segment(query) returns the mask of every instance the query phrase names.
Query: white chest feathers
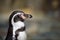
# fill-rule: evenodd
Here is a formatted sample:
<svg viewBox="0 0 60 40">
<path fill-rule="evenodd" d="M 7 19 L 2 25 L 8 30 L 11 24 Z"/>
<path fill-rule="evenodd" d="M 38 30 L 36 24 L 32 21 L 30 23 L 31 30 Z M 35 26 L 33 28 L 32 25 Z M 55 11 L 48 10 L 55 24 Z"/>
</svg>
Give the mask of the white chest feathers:
<svg viewBox="0 0 60 40">
<path fill-rule="evenodd" d="M 19 21 L 15 23 L 13 23 L 13 37 L 15 37 L 15 31 L 19 29 L 20 29 L 20 28 L 25 26 L 24 23 L 24 22 Z M 18 36 L 18 40 L 25 40 L 26 38 L 26 33 L 27 32 L 23 31 L 18 33 L 19 35 Z"/>
<path fill-rule="evenodd" d="M 19 35 L 17 39 L 20 40 L 26 40 L 27 36 L 25 31 L 21 32 L 19 32 Z"/>
</svg>

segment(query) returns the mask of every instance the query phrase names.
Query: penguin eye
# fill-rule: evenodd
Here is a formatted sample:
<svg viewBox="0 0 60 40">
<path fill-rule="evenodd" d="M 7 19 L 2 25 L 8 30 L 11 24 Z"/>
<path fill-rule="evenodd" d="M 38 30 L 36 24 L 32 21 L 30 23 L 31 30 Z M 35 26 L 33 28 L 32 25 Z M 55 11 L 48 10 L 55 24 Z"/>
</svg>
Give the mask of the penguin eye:
<svg viewBox="0 0 60 40">
<path fill-rule="evenodd" d="M 19 15 L 16 16 L 19 18 Z"/>
</svg>

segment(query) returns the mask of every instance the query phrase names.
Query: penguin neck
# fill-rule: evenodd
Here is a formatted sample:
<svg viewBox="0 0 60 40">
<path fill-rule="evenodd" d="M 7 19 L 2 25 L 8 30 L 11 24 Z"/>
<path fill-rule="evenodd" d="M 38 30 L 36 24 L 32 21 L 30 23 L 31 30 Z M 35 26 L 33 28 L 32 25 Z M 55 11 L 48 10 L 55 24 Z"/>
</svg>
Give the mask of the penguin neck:
<svg viewBox="0 0 60 40">
<path fill-rule="evenodd" d="M 17 22 L 12 24 L 13 26 L 13 35 L 15 35 L 15 31 L 18 29 L 20 29 L 25 26 L 24 23 L 24 22 L 19 21 Z"/>
</svg>

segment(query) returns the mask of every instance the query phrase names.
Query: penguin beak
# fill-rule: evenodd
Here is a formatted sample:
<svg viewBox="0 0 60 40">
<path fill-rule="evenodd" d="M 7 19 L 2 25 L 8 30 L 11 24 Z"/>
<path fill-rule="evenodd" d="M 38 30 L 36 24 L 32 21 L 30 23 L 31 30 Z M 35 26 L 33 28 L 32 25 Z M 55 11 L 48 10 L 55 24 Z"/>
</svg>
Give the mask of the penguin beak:
<svg viewBox="0 0 60 40">
<path fill-rule="evenodd" d="M 32 15 L 28 14 L 24 14 L 20 16 L 24 19 L 31 18 L 32 18 Z"/>
</svg>

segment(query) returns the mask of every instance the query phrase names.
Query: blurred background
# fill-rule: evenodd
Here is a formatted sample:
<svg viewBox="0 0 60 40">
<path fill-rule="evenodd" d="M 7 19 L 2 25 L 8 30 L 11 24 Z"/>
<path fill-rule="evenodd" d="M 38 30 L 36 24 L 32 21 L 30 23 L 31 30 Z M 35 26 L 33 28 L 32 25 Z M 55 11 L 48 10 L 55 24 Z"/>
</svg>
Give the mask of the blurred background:
<svg viewBox="0 0 60 40">
<path fill-rule="evenodd" d="M 25 12 L 26 13 L 34 15 L 33 16 L 33 18 L 31 19 L 29 19 L 25 21 L 26 26 L 27 30 L 26 28 L 27 36 L 28 36 L 27 40 L 60 40 L 60 0 L 0 0 L 0 40 L 4 40 L 6 36 L 8 29 L 9 26 L 8 25 L 9 15 L 13 12 L 11 11 L 17 10 L 21 10 Z"/>
</svg>

